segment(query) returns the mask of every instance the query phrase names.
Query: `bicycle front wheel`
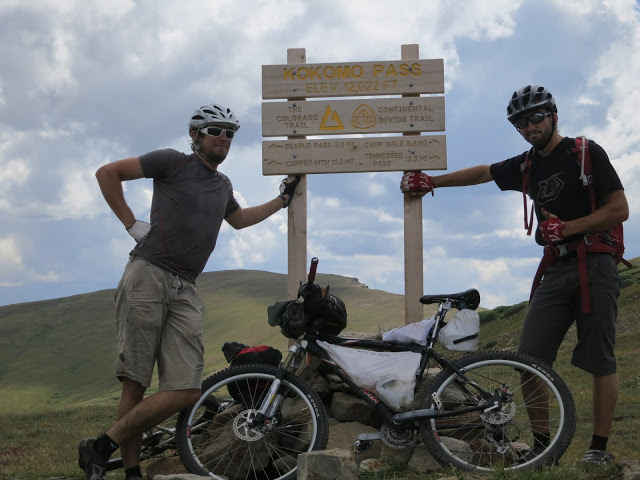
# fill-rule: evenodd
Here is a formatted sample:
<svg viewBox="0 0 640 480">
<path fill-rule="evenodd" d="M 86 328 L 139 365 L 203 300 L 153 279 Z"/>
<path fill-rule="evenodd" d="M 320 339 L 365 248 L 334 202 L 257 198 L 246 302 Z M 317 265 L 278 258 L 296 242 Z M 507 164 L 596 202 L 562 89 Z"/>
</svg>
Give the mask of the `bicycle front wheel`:
<svg viewBox="0 0 640 480">
<path fill-rule="evenodd" d="M 469 471 L 518 470 L 552 464 L 560 458 L 570 443 L 576 428 L 575 405 L 567 385 L 556 373 L 531 357 L 510 352 L 485 352 L 466 356 L 453 363 L 465 378 L 446 368 L 432 380 L 426 400 L 427 408 L 435 408 L 441 415 L 486 404 L 485 409 L 423 421 L 421 430 L 425 445 L 439 463 Z M 493 397 L 495 403 L 489 404 L 479 393 L 474 384 Z"/>
<path fill-rule="evenodd" d="M 236 480 L 247 479 L 282 480 L 295 478 L 297 466 L 297 454 L 325 448 L 328 437 L 328 417 L 321 401 L 315 392 L 305 383 L 295 376 L 287 375 L 282 379 L 278 392 L 283 397 L 278 411 L 260 421 L 256 421 L 257 412 L 279 370 L 265 365 L 248 365 L 222 370 L 203 381 L 202 396 L 192 408 L 181 413 L 177 426 L 177 445 L 182 462 L 191 473 L 211 476 L 217 479 Z"/>
</svg>

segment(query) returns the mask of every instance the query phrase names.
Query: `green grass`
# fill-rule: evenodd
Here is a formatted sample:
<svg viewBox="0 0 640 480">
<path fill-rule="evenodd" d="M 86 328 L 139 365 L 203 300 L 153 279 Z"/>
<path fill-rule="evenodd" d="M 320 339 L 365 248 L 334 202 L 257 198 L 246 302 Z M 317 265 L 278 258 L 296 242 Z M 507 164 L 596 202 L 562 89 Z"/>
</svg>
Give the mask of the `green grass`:
<svg viewBox="0 0 640 480">
<path fill-rule="evenodd" d="M 103 430 L 113 422 L 119 394 L 119 385 L 113 376 L 115 349 L 112 289 L 65 298 L 0 307 L 0 467 L 0 479 L 23 479 L 61 477 L 82 479 L 78 468 L 76 447 L 79 440 Z M 277 330 L 266 325 L 266 306 L 286 297 L 286 276 L 256 271 L 225 271 L 204 274 L 199 283 L 200 292 L 207 309 L 205 321 L 206 372 L 213 372 L 225 364 L 219 347 L 226 341 L 239 341 L 249 344 L 266 343 L 284 350 L 287 341 Z M 620 394 L 609 449 L 620 459 L 637 459 L 640 447 L 640 372 L 637 353 L 640 342 L 640 262 L 636 259 L 634 269 L 621 272 L 623 288 L 619 303 L 617 347 Z M 571 328 L 560 350 L 555 368 L 569 385 L 577 405 L 578 425 L 575 437 L 559 468 L 544 472 L 534 472 L 481 478 L 502 479 L 559 480 L 615 478 L 615 472 L 586 474 L 574 466 L 587 447 L 591 434 L 591 376 L 570 365 L 571 352 L 575 344 L 575 331 Z M 330 284 L 332 292 L 344 299 L 349 313 L 349 330 L 373 333 L 402 324 L 403 300 L 401 296 L 367 288 L 355 279 L 330 275 L 319 275 L 320 285 Z M 483 311 L 480 343 L 483 348 L 515 350 L 526 307 L 524 303 Z M 386 473 L 388 479 L 427 480 L 444 477 L 443 473 L 431 476 L 405 471 Z M 112 480 L 122 479 L 122 471 L 108 474 Z M 460 478 L 475 478 L 458 474 Z"/>
<path fill-rule="evenodd" d="M 451 480 L 455 479 L 460 480 L 618 480 L 623 480 L 620 468 L 616 466 L 600 468 L 586 471 L 580 466 L 576 464 L 559 466 L 538 471 L 502 472 L 486 475 L 459 472 L 451 470 L 428 474 L 413 472 L 409 470 L 372 473 L 360 473 L 359 480 Z"/>
</svg>

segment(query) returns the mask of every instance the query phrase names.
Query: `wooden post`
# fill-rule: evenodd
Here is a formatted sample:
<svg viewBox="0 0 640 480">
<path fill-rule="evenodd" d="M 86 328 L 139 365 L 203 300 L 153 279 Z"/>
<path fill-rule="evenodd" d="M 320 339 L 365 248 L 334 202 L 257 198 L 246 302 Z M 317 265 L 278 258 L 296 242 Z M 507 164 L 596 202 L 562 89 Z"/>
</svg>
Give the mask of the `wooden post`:
<svg viewBox="0 0 640 480">
<path fill-rule="evenodd" d="M 301 179 L 288 210 L 288 271 L 287 290 L 288 298 L 296 299 L 300 281 L 305 281 L 306 276 L 307 262 L 307 179 L 306 175 L 301 175 Z M 289 48 L 287 52 L 287 64 L 301 64 L 306 63 L 306 50 L 302 48 Z M 289 136 L 288 139 L 305 139 L 305 136 Z M 289 98 L 289 100 L 304 100 L 304 97 Z"/>
<path fill-rule="evenodd" d="M 418 300 L 423 294 L 423 241 L 422 218 L 422 197 L 414 197 L 404 194 L 404 255 L 405 289 L 405 323 L 410 323 L 422 320 L 423 316 L 423 306 Z M 419 44 L 407 44 L 401 46 L 401 60 L 410 60 L 419 59 Z M 420 96 L 418 94 L 407 94 L 402 97 Z M 419 135 L 419 133 L 405 133 L 402 135 Z"/>
</svg>

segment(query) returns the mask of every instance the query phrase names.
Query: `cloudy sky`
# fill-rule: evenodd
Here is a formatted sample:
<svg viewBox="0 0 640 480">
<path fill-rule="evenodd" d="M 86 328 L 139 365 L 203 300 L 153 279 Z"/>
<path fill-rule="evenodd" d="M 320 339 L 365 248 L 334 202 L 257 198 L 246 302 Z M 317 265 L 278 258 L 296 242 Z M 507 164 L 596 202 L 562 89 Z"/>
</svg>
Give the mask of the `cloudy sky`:
<svg viewBox="0 0 640 480">
<path fill-rule="evenodd" d="M 606 149 L 623 182 L 632 213 L 625 230 L 628 257 L 640 256 L 640 74 L 640 6 L 633 0 L 442 0 L 416 1 L 189 0 L 80 0 L 0 0 L 0 306 L 115 287 L 134 242 L 104 203 L 93 174 L 104 163 L 166 147 L 188 152 L 187 118 L 196 107 L 211 101 L 230 105 L 243 125 L 221 170 L 231 178 L 237 199 L 246 207 L 274 198 L 280 178 L 261 174 L 261 64 L 286 64 L 286 48 L 306 48 L 307 62 L 316 63 L 399 59 L 401 44 L 419 43 L 421 58 L 444 58 L 448 169 L 496 162 L 527 149 L 527 144 L 505 120 L 506 103 L 514 89 L 530 83 L 544 84 L 558 100 L 561 135 L 589 135 Z M 486 307 L 524 301 L 542 250 L 523 231 L 522 197 L 516 192 L 503 193 L 492 183 L 474 187 L 440 190 L 424 199 L 424 293 L 478 287 Z M 403 207 L 399 188 L 400 172 L 314 175 L 309 177 L 308 256 L 320 256 L 320 271 L 355 276 L 371 287 L 403 293 Z M 282 211 L 259 225 L 238 232 L 226 225 L 205 271 L 242 268 L 287 272 L 286 212 Z M 138 219 L 148 219 L 152 187 L 149 179 L 126 183 L 126 197 Z"/>
</svg>

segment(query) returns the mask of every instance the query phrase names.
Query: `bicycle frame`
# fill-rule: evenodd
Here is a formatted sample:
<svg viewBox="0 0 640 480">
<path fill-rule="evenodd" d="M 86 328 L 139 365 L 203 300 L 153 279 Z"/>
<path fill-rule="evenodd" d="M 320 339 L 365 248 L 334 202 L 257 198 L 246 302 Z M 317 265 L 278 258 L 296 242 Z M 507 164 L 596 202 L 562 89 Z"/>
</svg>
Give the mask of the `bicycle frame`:
<svg viewBox="0 0 640 480">
<path fill-rule="evenodd" d="M 278 369 L 278 376 L 272 384 L 259 409 L 255 421 L 260 422 L 272 415 L 278 409 L 283 397 L 278 391 L 282 380 L 287 372 L 294 372 L 302 361 L 304 355 L 308 353 L 319 358 L 332 367 L 334 371 L 350 388 L 351 392 L 372 406 L 390 424 L 397 427 L 409 427 L 411 420 L 453 417 L 476 411 L 486 412 L 499 408 L 500 404 L 494 392 L 487 392 L 476 383 L 470 380 L 451 362 L 433 349 L 440 329 L 446 325 L 445 316 L 452 307 L 451 302 L 446 301 L 439 304 L 433 329 L 427 333 L 425 345 L 414 343 L 402 343 L 371 339 L 356 339 L 338 336 L 322 336 L 306 333 L 289 347 L 289 353 Z M 420 409 L 397 413 L 384 404 L 375 394 L 356 385 L 346 372 L 328 358 L 325 351 L 316 344 L 316 340 L 322 340 L 335 345 L 389 352 L 412 352 L 421 354 L 419 365 L 416 371 L 416 385 L 423 381 L 423 374 L 431 358 L 443 368 L 449 368 L 458 374 L 461 386 L 467 393 L 472 394 L 469 387 L 485 401 L 481 404 L 471 407 L 444 412 L 439 412 L 434 409 Z"/>
</svg>

